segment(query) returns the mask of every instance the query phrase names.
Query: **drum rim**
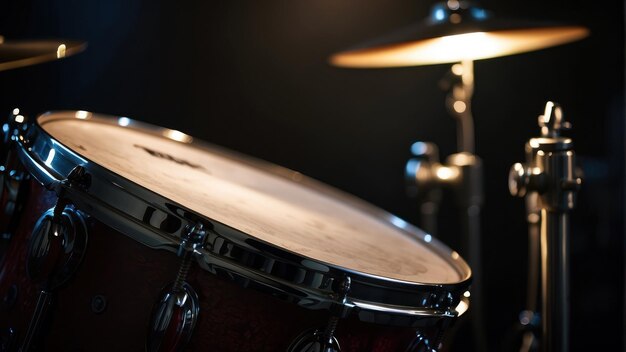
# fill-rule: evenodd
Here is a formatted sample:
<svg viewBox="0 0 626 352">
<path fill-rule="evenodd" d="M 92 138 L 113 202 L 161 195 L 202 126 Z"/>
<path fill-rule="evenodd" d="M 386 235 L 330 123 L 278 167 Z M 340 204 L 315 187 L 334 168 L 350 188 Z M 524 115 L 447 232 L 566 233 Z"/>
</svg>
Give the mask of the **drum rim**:
<svg viewBox="0 0 626 352">
<path fill-rule="evenodd" d="M 456 311 L 471 282 L 471 269 L 458 254 L 436 239 L 425 240 L 426 233 L 389 213 L 353 196 L 289 169 L 192 138 L 178 131 L 123 117 L 80 111 L 53 111 L 39 115 L 17 140 L 18 154 L 33 176 L 47 188 L 65 195 L 100 221 L 151 248 L 165 249 L 175 252 L 185 225 L 192 224 L 191 217 L 210 224 L 216 237 L 215 241 L 231 242 L 217 247 L 212 242 L 212 250 L 204 248 L 196 254 L 200 266 L 214 274 L 219 274 L 246 286 L 253 286 L 311 309 L 326 309 L 338 302 L 333 292 L 333 282 L 344 276 L 350 276 L 353 283 L 348 302 L 341 303 L 356 309 L 363 321 L 378 321 L 382 318 L 393 325 L 407 325 L 406 317 L 420 318 L 429 317 L 453 317 L 463 312 Z M 47 122 L 77 118 L 132 129 L 166 138 L 203 150 L 212 152 L 286 179 L 330 196 L 388 224 L 407 236 L 421 242 L 453 267 L 461 278 L 457 283 L 424 283 L 400 280 L 359 271 L 323 262 L 261 240 L 251 235 L 195 212 L 123 177 L 83 157 L 48 134 L 42 126 Z M 87 192 L 62 181 L 68 169 L 81 165 L 106 192 L 120 192 L 115 196 L 132 196 L 135 208 L 156 207 L 166 214 L 186 220 L 176 231 L 166 233 L 148 224 L 131 224 L 123 209 L 107 202 L 103 189 L 91 189 Z M 283 261 L 300 272 L 300 277 L 311 275 L 310 282 L 298 282 L 266 272 L 242 262 L 241 258 L 226 257 L 220 252 L 230 245 L 260 256 L 261 260 Z M 386 299 L 371 300 L 365 292 L 384 288 Z M 57 157 L 46 165 L 44 151 L 56 150 Z M 423 302 L 403 303 L 417 294 Z M 395 323 L 393 317 L 405 319 Z M 426 294 L 427 300 L 417 293 Z"/>
</svg>

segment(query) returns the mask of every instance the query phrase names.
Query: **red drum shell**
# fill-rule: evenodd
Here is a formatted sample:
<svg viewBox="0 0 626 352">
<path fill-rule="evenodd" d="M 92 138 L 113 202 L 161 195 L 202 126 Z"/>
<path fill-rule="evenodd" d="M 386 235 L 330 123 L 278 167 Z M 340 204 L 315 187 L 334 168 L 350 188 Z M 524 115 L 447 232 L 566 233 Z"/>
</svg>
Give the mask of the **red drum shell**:
<svg viewBox="0 0 626 352">
<path fill-rule="evenodd" d="M 88 239 L 85 257 L 74 277 L 57 291 L 46 333 L 41 337 L 47 351 L 141 351 L 145 349 L 151 313 L 162 289 L 173 281 L 181 261 L 174 253 L 149 248 L 87 215 Z M 200 307 L 199 319 L 187 350 L 236 351 L 284 351 L 298 335 L 311 328 L 324 328 L 331 313 L 321 310 L 309 310 L 280 299 L 219 277 L 195 266 L 186 281 L 198 292 Z M 46 190 L 34 181 L 28 181 L 31 185 L 17 231 L 4 255 L 0 272 L 0 298 L 7 297 L 17 288 L 17 298 L 10 307 L 4 298 L 0 313 L 0 329 L 13 328 L 18 336 L 15 346 L 19 346 L 28 326 L 38 295 L 38 289 L 30 280 L 26 272 L 26 257 L 29 239 L 37 219 L 56 203 L 56 195 Z M 404 351 L 414 338 L 415 329 L 390 327 L 362 322 L 353 317 L 340 321 L 336 335 L 344 352 L 370 351 Z M 92 300 L 97 296 L 105 297 L 106 305 L 104 311 L 97 313 L 92 308 Z M 433 326 L 430 333 L 437 334 Z"/>
</svg>

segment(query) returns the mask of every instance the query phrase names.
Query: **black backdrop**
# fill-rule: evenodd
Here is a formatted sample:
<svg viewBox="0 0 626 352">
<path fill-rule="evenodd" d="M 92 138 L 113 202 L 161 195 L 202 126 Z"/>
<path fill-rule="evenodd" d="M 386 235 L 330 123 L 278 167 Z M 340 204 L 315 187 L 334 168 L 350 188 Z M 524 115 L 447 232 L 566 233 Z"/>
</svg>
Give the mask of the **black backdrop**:
<svg viewBox="0 0 626 352">
<path fill-rule="evenodd" d="M 444 156 L 455 151 L 455 125 L 443 106 L 445 94 L 437 86 L 448 65 L 376 70 L 349 70 L 330 67 L 325 62 L 330 53 L 397 28 L 425 15 L 432 2 L 409 0 L 188 1 L 140 0 L 83 1 L 3 0 L 0 4 L 0 33 L 8 39 L 60 37 L 88 40 L 88 50 L 77 56 L 53 63 L 0 73 L 0 112 L 19 107 L 30 115 L 53 109 L 79 109 L 126 116 L 180 130 L 204 139 L 302 172 L 358 196 L 415 223 L 418 209 L 404 194 L 403 170 L 413 141 L 424 140 L 437 142 Z M 619 1 L 564 0 L 482 1 L 486 6 L 505 16 L 570 20 L 589 26 L 593 35 L 584 41 L 548 50 L 475 62 L 476 88 L 474 103 L 478 154 L 484 159 L 486 198 L 483 221 L 486 317 L 490 350 L 500 350 L 507 330 L 513 325 L 524 302 L 526 241 L 523 201 L 508 196 L 506 178 L 510 164 L 523 160 L 523 145 L 529 137 L 537 135 L 536 118 L 548 98 L 560 102 L 575 127 L 571 134 L 587 177 L 574 218 L 572 242 L 572 325 L 575 350 L 623 346 L 623 281 L 624 37 L 624 3 Z M 442 211 L 441 239 L 456 249 L 459 245 L 458 227 L 454 211 L 448 207 Z"/>
</svg>

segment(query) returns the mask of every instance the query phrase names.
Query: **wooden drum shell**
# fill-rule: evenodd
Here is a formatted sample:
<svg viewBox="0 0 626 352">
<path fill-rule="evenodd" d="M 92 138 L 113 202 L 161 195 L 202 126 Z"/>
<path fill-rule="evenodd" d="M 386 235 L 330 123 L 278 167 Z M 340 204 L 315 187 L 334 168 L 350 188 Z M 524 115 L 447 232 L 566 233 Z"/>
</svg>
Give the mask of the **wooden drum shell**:
<svg viewBox="0 0 626 352">
<path fill-rule="evenodd" d="M 84 259 L 73 278 L 56 291 L 48 324 L 44 324 L 45 333 L 41 338 L 44 349 L 51 351 L 141 351 L 145 349 L 151 313 L 162 289 L 174 280 L 181 260 L 173 253 L 149 248 L 104 224 L 86 214 L 85 218 L 88 230 L 87 248 Z M 323 328 L 331 314 L 324 310 L 309 310 L 267 294 L 243 287 L 245 283 L 235 283 L 207 272 L 194 265 L 187 281 L 197 292 L 200 304 L 199 318 L 187 350 L 238 351 L 284 351 L 297 336 L 310 328 Z M 0 313 L 0 329 L 12 328 L 15 332 L 14 346 L 20 346 L 35 307 L 39 289 L 30 279 L 26 271 L 26 260 L 29 241 L 36 220 L 56 203 L 56 195 L 32 180 L 17 230 L 4 256 L 0 273 L 0 298 L 2 302 Z M 336 334 L 343 352 L 370 351 L 404 351 L 415 336 L 415 329 L 390 327 L 362 322 L 353 317 L 340 321 Z M 103 298 L 106 304 L 102 313 L 92 308 L 94 297 Z"/>
</svg>

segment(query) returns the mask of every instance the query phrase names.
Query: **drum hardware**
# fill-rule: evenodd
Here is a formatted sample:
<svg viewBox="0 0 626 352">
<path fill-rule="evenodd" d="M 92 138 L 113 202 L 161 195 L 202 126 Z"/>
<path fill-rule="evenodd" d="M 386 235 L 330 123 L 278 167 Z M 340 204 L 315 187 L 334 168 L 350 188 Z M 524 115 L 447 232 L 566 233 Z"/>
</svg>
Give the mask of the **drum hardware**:
<svg viewBox="0 0 626 352">
<path fill-rule="evenodd" d="M 20 218 L 21 210 L 28 191 L 25 180 L 30 177 L 24 170 L 22 166 L 17 159 L 14 148 L 14 143 L 18 135 L 27 128 L 27 118 L 21 114 L 19 109 L 15 108 L 9 117 L 7 122 L 2 125 L 2 142 L 0 146 L 0 188 L 0 203 L 2 207 L 1 212 L 0 219 L 3 219 L 0 231 L 0 238 L 5 241 L 9 241 L 13 234 Z"/>
<path fill-rule="evenodd" d="M 525 194 L 526 219 L 528 226 L 528 265 L 526 301 L 525 309 L 520 312 L 517 323 L 513 327 L 505 343 L 508 349 L 523 352 L 537 351 L 539 347 L 540 336 L 541 332 L 541 322 L 539 308 L 537 301 L 540 285 L 540 230 L 539 226 L 540 212 L 538 205 L 538 192 L 529 192 Z"/>
<path fill-rule="evenodd" d="M 197 250 L 203 246 L 207 237 L 207 232 L 202 223 L 198 222 L 195 226 L 189 227 L 181 239 L 177 254 L 182 260 L 174 283 L 163 290 L 160 300 L 155 307 L 151 321 L 147 342 L 147 351 L 183 351 L 190 338 L 197 321 L 200 307 L 198 297 L 194 289 L 185 281 Z"/>
<path fill-rule="evenodd" d="M 324 342 L 330 333 L 340 341 L 344 349 L 353 350 L 362 336 L 372 336 L 366 346 L 385 340 L 389 350 L 405 349 L 416 337 L 413 329 L 444 329 L 468 308 L 467 292 L 471 279 L 470 269 L 461 257 L 431 236 L 393 216 L 305 177 L 292 178 L 293 173 L 195 140 L 184 142 L 171 138 L 171 131 L 130 120 L 79 111 L 45 113 L 18 136 L 15 150 L 25 169 L 32 176 L 29 202 L 50 207 L 49 190 L 90 216 L 90 241 L 116 240 L 136 248 L 139 258 L 151 258 L 147 269 L 154 268 L 156 258 L 177 259 L 166 252 L 179 253 L 183 258 L 172 284 L 157 280 L 143 280 L 145 287 L 136 287 L 146 295 L 163 290 L 153 310 L 140 307 L 146 316 L 123 319 L 139 326 L 147 322 L 161 330 L 134 343 L 146 349 L 182 348 L 191 331 L 195 329 L 193 341 L 208 341 L 222 351 L 231 337 L 210 328 L 217 323 L 227 326 L 266 326 L 268 333 L 254 341 L 271 341 L 264 350 L 284 350 L 289 342 L 280 333 L 295 336 L 311 327 L 305 321 L 314 321 L 322 326 L 312 340 Z M 105 304 L 80 287 L 90 282 L 85 269 L 110 277 L 90 256 L 71 283 L 56 293 L 55 305 L 99 324 L 119 320 L 119 302 L 128 305 L 121 294 L 107 291 Z M 69 343 L 61 325 L 68 322 L 55 314 L 45 341 L 61 349 Z M 235 306 L 212 305 L 212 299 L 201 306 L 196 297 L 210 297 L 229 302 L 233 296 L 250 297 L 251 301 Z M 4 324 L 26 331 L 29 324 L 15 322 L 24 308 L 17 304 Z M 261 315 L 271 312 L 255 303 L 276 304 L 294 315 L 274 314 L 269 319 Z M 193 289 L 185 281 L 186 272 L 195 260 L 199 265 Z M 201 223 L 207 240 L 197 241 L 193 232 L 183 224 Z M 0 279 L 0 288 L 4 294 L 19 273 L 8 270 L 9 275 Z M 364 248 L 377 248 L 380 252 L 364 254 L 352 253 L 357 236 Z M 232 321 L 215 321 L 229 310 L 244 314 Z M 349 294 L 338 295 L 341 278 L 350 277 Z M 211 174 L 177 161 L 186 160 L 195 165 L 211 165 Z M 70 301 L 75 297 L 96 304 L 90 309 Z M 162 154 L 156 156 L 133 145 L 146 145 Z M 27 249 L 19 249 L 13 263 L 26 256 Z M 308 252 L 291 246 L 303 240 Z M 332 230 L 345 234 L 337 238 L 324 235 Z M 20 298 L 34 301 L 37 297 L 24 292 Z M 260 195 L 262 202 L 239 202 Z M 181 173 L 185 173 L 187 183 L 175 182 Z M 80 345 L 93 346 L 91 339 L 81 339 Z M 382 236 L 387 236 L 386 247 L 378 248 Z M 95 253 L 101 262 L 109 259 L 105 254 Z M 314 226 L 318 221 L 323 216 L 325 227 Z M 107 313 L 95 318 L 103 305 Z M 340 334 L 343 328 L 350 330 L 346 337 Z M 284 212 L 291 216 L 276 220 Z M 165 314 L 172 314 L 172 319 L 166 321 Z M 162 279 L 154 269 L 151 274 Z"/>
<path fill-rule="evenodd" d="M 349 303 L 347 297 L 351 284 L 350 276 L 346 276 L 340 283 L 336 294 L 333 295 L 339 299 L 338 304 L 333 305 L 330 310 L 332 315 L 329 319 L 325 329 L 314 329 L 304 333 L 293 342 L 286 352 L 340 352 L 341 350 L 338 340 L 334 335 L 340 320 L 348 316 L 353 307 Z"/>
<path fill-rule="evenodd" d="M 403 67 L 447 63 L 453 63 L 448 79 L 442 82 L 443 88 L 449 90 L 445 105 L 457 121 L 457 136 L 459 152 L 449 158 L 450 164 L 437 170 L 435 158 L 428 163 L 415 163 L 412 159 L 407 165 L 408 178 L 419 174 L 434 175 L 425 186 L 417 176 L 418 187 L 438 187 L 457 177 L 457 201 L 461 209 L 461 223 L 464 230 L 463 244 L 474 278 L 471 316 L 472 316 L 476 349 L 482 351 L 488 349 L 482 320 L 481 267 L 480 215 L 482 203 L 482 172 L 480 159 L 474 154 L 474 128 L 471 104 L 474 86 L 474 60 L 510 55 L 542 49 L 575 41 L 587 37 L 589 32 L 586 27 L 524 21 L 499 18 L 475 2 L 451 0 L 439 2 L 432 6 L 430 15 L 423 20 L 372 41 L 332 55 L 330 59 L 331 64 L 341 67 L 366 68 Z M 438 207 L 437 203 L 426 197 L 427 205 L 420 207 L 421 217 L 431 223 L 434 212 L 431 205 Z M 454 176 L 457 165 L 465 171 L 458 176 Z M 443 178 L 436 174 L 441 169 Z M 432 169 L 426 171 L 413 168 Z"/>
<path fill-rule="evenodd" d="M 541 264 L 541 324 L 542 330 L 541 345 L 543 351 L 569 351 L 569 243 L 570 239 L 569 214 L 575 206 L 575 196 L 583 180 L 577 175 L 572 139 L 561 136 L 561 132 L 571 128 L 571 124 L 564 119 L 561 107 L 553 102 L 547 102 L 543 116 L 539 116 L 540 137 L 530 139 L 526 145 L 526 164 L 516 163 L 511 169 L 509 176 L 509 189 L 512 195 L 526 198 L 531 205 L 526 209 L 539 209 L 539 217 Z"/>
<path fill-rule="evenodd" d="M 420 205 L 420 218 L 419 222 L 422 229 L 433 236 L 437 236 L 437 220 L 439 208 L 442 198 L 442 189 L 430 183 L 447 183 L 448 180 L 457 179 L 448 177 L 445 179 L 437 176 L 439 171 L 442 175 L 451 174 L 453 170 L 446 170 L 439 162 L 439 152 L 436 144 L 427 142 L 417 141 L 411 147 L 411 153 L 415 156 L 406 163 L 405 177 L 407 193 L 409 197 L 416 198 Z M 419 183 L 423 187 L 417 187 L 416 179 L 420 179 Z"/>
<path fill-rule="evenodd" d="M 419 332 L 418 332 L 414 340 L 405 352 L 437 352 L 437 350 L 431 347 L 431 343 L 429 339 L 423 334 Z M 435 343 L 436 347 L 439 344 Z"/>
<path fill-rule="evenodd" d="M 80 212 L 69 205 L 69 200 L 60 195 L 54 208 L 48 210 L 40 218 L 34 227 L 30 241 L 26 266 L 28 276 L 34 282 L 39 284 L 40 290 L 35 310 L 32 316 L 20 351 L 25 352 L 30 350 L 44 334 L 41 330 L 42 325 L 48 317 L 54 298 L 56 290 L 73 277 L 83 259 L 87 244 L 87 229 L 83 217 Z M 78 165 L 68 176 L 65 183 L 81 184 L 85 177 L 84 169 Z"/>
<path fill-rule="evenodd" d="M 457 145 L 459 152 L 449 155 L 444 164 L 439 162 L 438 149 L 434 144 L 426 142 L 416 142 L 411 147 L 411 152 L 417 157 L 427 162 L 421 162 L 414 157 L 406 163 L 405 175 L 410 188 L 421 190 L 421 194 L 432 194 L 436 197 L 441 194 L 441 188 L 448 187 L 454 191 L 461 222 L 462 236 L 462 246 L 473 273 L 473 309 L 470 313 L 474 322 L 475 336 L 478 345 L 485 346 L 484 333 L 480 331 L 482 324 L 482 299 L 481 228 L 480 224 L 483 199 L 483 182 L 482 161 L 474 152 L 474 126 L 471 105 L 474 88 L 473 62 L 469 59 L 452 66 L 449 72 L 440 83 L 448 92 L 445 102 L 447 109 L 457 123 Z M 440 205 L 428 199 L 421 199 L 420 217 L 428 222 L 435 222 L 436 211 L 432 213 L 430 204 Z M 484 347 L 478 347 L 482 351 Z"/>
</svg>

